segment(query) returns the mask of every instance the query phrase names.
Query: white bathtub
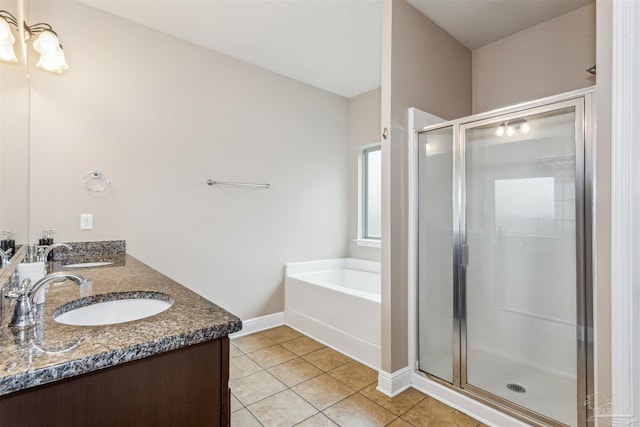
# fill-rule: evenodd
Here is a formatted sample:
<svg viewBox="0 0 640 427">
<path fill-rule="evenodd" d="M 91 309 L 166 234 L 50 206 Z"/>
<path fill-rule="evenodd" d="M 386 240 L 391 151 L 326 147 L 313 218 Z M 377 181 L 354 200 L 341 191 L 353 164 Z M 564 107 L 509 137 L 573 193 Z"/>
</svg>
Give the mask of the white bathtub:
<svg viewBox="0 0 640 427">
<path fill-rule="evenodd" d="M 381 314 L 380 300 L 381 296 L 380 263 L 348 258 L 285 264 L 285 322 L 292 327 L 317 340 L 375 369 L 380 369 L 380 340 Z"/>
</svg>

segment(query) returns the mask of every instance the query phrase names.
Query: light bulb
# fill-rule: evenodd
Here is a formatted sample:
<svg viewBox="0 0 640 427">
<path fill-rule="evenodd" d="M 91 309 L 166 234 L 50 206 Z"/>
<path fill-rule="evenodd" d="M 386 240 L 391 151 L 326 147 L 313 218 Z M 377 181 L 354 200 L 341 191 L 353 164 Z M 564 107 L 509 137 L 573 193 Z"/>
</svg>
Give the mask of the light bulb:
<svg viewBox="0 0 640 427">
<path fill-rule="evenodd" d="M 15 38 L 11 31 L 10 27 L 8 23 L 4 18 L 0 18 L 0 59 L 5 61 L 14 62 L 18 62 L 13 45 L 15 42 Z"/>
<path fill-rule="evenodd" d="M 512 125 L 508 125 L 506 128 L 506 135 L 509 136 L 513 136 L 515 133 L 515 127 Z"/>
<path fill-rule="evenodd" d="M 34 48 L 41 56 L 36 66 L 51 72 L 60 73 L 68 68 L 64 52 L 56 35 L 50 31 L 43 31 L 33 43 Z"/>
<path fill-rule="evenodd" d="M 529 124 L 525 121 L 520 127 L 521 132 L 524 133 L 528 133 L 531 129 Z"/>
<path fill-rule="evenodd" d="M 497 129 L 495 133 L 496 136 L 503 136 L 505 133 L 505 125 L 503 124 L 501 124 Z"/>
</svg>

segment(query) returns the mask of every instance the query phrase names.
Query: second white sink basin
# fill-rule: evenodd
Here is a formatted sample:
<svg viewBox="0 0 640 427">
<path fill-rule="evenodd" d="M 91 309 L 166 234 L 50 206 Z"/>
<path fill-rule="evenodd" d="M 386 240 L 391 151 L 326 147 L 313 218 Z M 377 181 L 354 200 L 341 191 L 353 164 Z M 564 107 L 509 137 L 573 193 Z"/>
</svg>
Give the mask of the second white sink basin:
<svg viewBox="0 0 640 427">
<path fill-rule="evenodd" d="M 113 264 L 113 262 L 107 262 L 109 261 L 105 262 L 93 262 L 79 263 L 63 265 L 62 267 L 65 268 L 88 268 L 104 266 Z"/>
<path fill-rule="evenodd" d="M 69 325 L 84 326 L 91 326 L 108 325 L 127 322 L 144 318 L 149 317 L 167 310 L 173 303 L 153 298 L 128 298 L 96 303 L 77 308 L 63 313 L 54 317 L 55 322 Z"/>
</svg>

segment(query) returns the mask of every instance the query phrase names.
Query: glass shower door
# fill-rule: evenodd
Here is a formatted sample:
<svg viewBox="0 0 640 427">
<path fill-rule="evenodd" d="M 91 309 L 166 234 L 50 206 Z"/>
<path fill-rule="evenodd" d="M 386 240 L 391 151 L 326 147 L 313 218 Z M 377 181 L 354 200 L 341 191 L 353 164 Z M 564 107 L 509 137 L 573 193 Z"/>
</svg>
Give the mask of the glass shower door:
<svg viewBox="0 0 640 427">
<path fill-rule="evenodd" d="M 419 266 L 418 275 L 418 332 L 420 336 L 418 354 L 419 369 L 451 384 L 454 384 L 454 360 L 460 360 L 455 351 L 456 342 L 455 311 L 454 291 L 455 285 L 453 256 L 455 242 L 454 238 L 453 219 L 454 170 L 453 126 L 446 127 L 421 133 L 418 142 L 418 207 L 418 260 Z"/>
<path fill-rule="evenodd" d="M 583 285 L 580 270 L 582 264 L 581 231 L 584 208 L 580 189 L 583 185 L 582 104 L 576 100 L 493 119 L 461 125 L 463 220 L 461 243 L 465 254 L 462 341 L 462 387 L 480 395 L 520 407 L 519 411 L 572 426 L 577 426 L 579 362 L 578 293 Z"/>
</svg>

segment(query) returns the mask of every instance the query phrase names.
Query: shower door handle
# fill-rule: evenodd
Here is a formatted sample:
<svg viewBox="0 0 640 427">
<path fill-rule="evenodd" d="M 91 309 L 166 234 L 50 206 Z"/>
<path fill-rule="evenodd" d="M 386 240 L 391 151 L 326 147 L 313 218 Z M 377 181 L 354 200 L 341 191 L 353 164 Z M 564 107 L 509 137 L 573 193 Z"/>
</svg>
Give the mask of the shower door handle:
<svg viewBox="0 0 640 427">
<path fill-rule="evenodd" d="M 461 247 L 461 265 L 464 267 L 468 266 L 469 260 L 468 246 L 466 244 L 462 244 Z"/>
</svg>

